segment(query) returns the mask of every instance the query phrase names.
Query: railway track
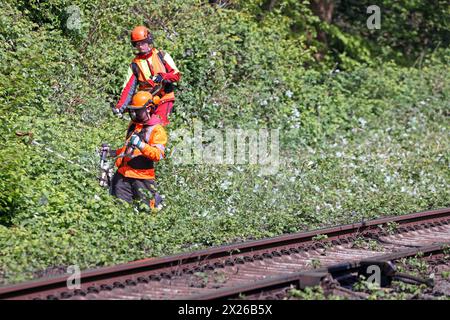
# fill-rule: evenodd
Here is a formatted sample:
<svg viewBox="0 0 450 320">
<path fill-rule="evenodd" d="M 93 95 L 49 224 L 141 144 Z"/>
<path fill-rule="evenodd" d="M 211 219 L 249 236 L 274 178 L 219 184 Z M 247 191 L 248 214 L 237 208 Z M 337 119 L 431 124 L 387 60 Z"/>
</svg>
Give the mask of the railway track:
<svg viewBox="0 0 450 320">
<path fill-rule="evenodd" d="M 382 278 L 386 281 L 398 275 L 392 266 L 392 262 L 402 258 L 413 257 L 419 253 L 430 259 L 442 259 L 444 253 L 450 245 L 450 208 L 385 218 L 265 239 L 215 247 L 205 250 L 159 258 L 146 259 L 116 266 L 89 270 L 81 272 L 80 288 L 69 290 L 67 284 L 68 275 L 32 281 L 4 287 L 0 287 L 0 299 L 80 299 L 84 300 L 99 299 L 208 299 L 245 297 L 258 298 L 265 292 L 275 291 L 292 286 L 302 288 L 345 277 L 356 272 L 364 272 L 368 266 L 377 266 L 382 272 Z"/>
</svg>

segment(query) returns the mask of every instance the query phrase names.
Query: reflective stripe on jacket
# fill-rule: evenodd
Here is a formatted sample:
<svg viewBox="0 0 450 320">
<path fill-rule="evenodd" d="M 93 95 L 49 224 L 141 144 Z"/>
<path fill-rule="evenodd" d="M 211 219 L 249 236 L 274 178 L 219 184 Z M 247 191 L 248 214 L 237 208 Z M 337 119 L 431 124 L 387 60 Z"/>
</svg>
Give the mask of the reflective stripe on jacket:
<svg viewBox="0 0 450 320">
<path fill-rule="evenodd" d="M 152 78 L 160 73 L 167 73 L 168 71 L 164 63 L 164 56 L 167 55 L 162 53 L 153 47 L 151 56 L 145 59 L 142 59 L 138 57 L 134 58 L 132 62 L 136 64 L 138 71 L 138 90 L 147 90 L 151 91 L 154 86 L 149 82 Z M 173 101 L 175 98 L 173 88 L 171 90 L 167 90 L 165 87 L 160 95 L 161 99 L 161 103 L 168 101 Z M 171 68 L 174 69 L 174 73 L 179 73 L 179 72 L 175 65 Z M 171 92 L 163 92 L 165 90 Z M 173 62 L 171 58 L 169 59 Z"/>
<path fill-rule="evenodd" d="M 150 53 L 143 55 L 139 55 L 134 58 L 128 69 L 128 71 L 118 103 L 116 104 L 116 108 L 119 109 L 129 104 L 136 89 L 142 89 L 151 90 L 151 85 L 146 81 L 161 72 L 164 74 L 164 79 L 169 81 L 170 83 L 163 88 L 168 92 L 160 91 L 161 103 L 168 101 L 174 101 L 175 99 L 173 92 L 173 82 L 178 82 L 182 76 L 168 52 L 163 52 L 153 48 Z M 158 54 L 159 52 L 162 56 L 163 62 Z"/>
</svg>

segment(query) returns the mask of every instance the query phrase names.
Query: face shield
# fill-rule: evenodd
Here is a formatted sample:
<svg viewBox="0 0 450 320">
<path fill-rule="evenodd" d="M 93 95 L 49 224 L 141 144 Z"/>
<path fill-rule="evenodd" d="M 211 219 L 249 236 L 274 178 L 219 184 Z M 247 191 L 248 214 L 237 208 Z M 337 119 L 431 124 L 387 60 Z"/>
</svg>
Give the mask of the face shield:
<svg viewBox="0 0 450 320">
<path fill-rule="evenodd" d="M 137 42 L 132 42 L 132 45 L 136 51 L 134 52 L 137 54 L 146 54 L 150 52 L 152 48 L 152 42 L 147 39 L 146 40 L 136 41 Z"/>
<path fill-rule="evenodd" d="M 142 123 L 143 123 L 149 120 L 150 119 L 149 110 L 146 108 L 148 107 L 142 107 L 137 109 L 133 108 L 129 108 L 129 113 L 130 117 L 133 122 Z"/>
</svg>

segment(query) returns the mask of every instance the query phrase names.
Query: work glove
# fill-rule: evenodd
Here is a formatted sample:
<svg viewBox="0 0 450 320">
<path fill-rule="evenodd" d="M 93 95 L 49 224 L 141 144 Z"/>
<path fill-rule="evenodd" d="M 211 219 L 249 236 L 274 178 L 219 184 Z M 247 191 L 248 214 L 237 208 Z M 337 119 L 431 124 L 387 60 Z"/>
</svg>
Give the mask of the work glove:
<svg viewBox="0 0 450 320">
<path fill-rule="evenodd" d="M 130 139 L 130 144 L 135 147 L 136 147 L 141 150 L 144 147 L 145 143 L 141 140 L 139 136 L 135 134 L 133 134 Z"/>
<path fill-rule="evenodd" d="M 117 117 L 121 119 L 122 117 L 123 119 L 123 114 L 126 108 L 126 106 L 121 106 L 123 107 L 118 108 L 114 106 L 113 105 L 112 110 L 113 114 L 117 116 Z"/>
<path fill-rule="evenodd" d="M 154 76 L 152 80 L 154 80 L 152 81 L 156 83 L 160 83 L 164 80 L 162 75 L 160 72 L 158 75 Z"/>
<path fill-rule="evenodd" d="M 161 77 L 161 81 L 159 81 L 163 83 L 164 84 L 168 84 L 173 82 L 168 79 L 169 77 L 170 79 L 170 74 L 168 73 L 159 73 L 158 76 Z"/>
</svg>

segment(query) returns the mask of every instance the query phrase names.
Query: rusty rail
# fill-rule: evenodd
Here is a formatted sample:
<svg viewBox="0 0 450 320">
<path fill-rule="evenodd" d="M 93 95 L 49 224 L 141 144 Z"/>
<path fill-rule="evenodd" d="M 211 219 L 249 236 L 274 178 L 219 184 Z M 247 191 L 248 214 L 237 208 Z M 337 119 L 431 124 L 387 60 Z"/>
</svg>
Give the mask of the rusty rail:
<svg viewBox="0 0 450 320">
<path fill-rule="evenodd" d="M 398 259 L 414 257 L 420 253 L 430 256 L 440 254 L 450 245 L 450 242 L 444 244 L 421 247 L 416 249 L 411 249 L 362 260 L 334 265 L 329 266 L 310 271 L 303 271 L 286 276 L 273 277 L 269 279 L 230 288 L 219 289 L 214 292 L 191 296 L 180 297 L 180 300 L 203 300 L 226 299 L 238 298 L 241 295 L 252 295 L 266 291 L 292 286 L 298 289 L 303 289 L 307 287 L 320 285 L 324 279 L 343 275 L 359 271 L 370 265 L 381 265 Z M 394 278 L 395 273 L 386 275 Z"/>
<path fill-rule="evenodd" d="M 380 226 L 396 221 L 400 229 L 405 230 L 417 223 L 427 223 L 431 225 L 435 222 L 444 221 L 448 222 L 450 218 L 450 208 L 441 209 L 410 214 L 401 216 L 386 217 L 369 221 L 291 234 L 270 238 L 226 245 L 188 253 L 184 253 L 166 257 L 145 259 L 115 266 L 88 270 L 81 273 L 81 284 L 85 290 L 104 282 L 111 283 L 121 281 L 128 277 L 133 277 L 139 279 L 139 275 L 157 272 L 171 271 L 175 268 L 183 271 L 190 267 L 197 266 L 204 262 L 215 261 L 249 253 L 270 254 L 276 248 L 282 251 L 283 247 L 289 248 L 295 245 L 301 245 L 318 243 L 313 239 L 318 235 L 326 235 L 326 241 L 332 243 L 348 237 L 362 235 L 380 234 Z M 56 277 L 36 280 L 3 287 L 0 287 L 0 299 L 22 299 L 57 291 L 66 290 L 67 279 L 71 275 L 64 275 Z"/>
</svg>

